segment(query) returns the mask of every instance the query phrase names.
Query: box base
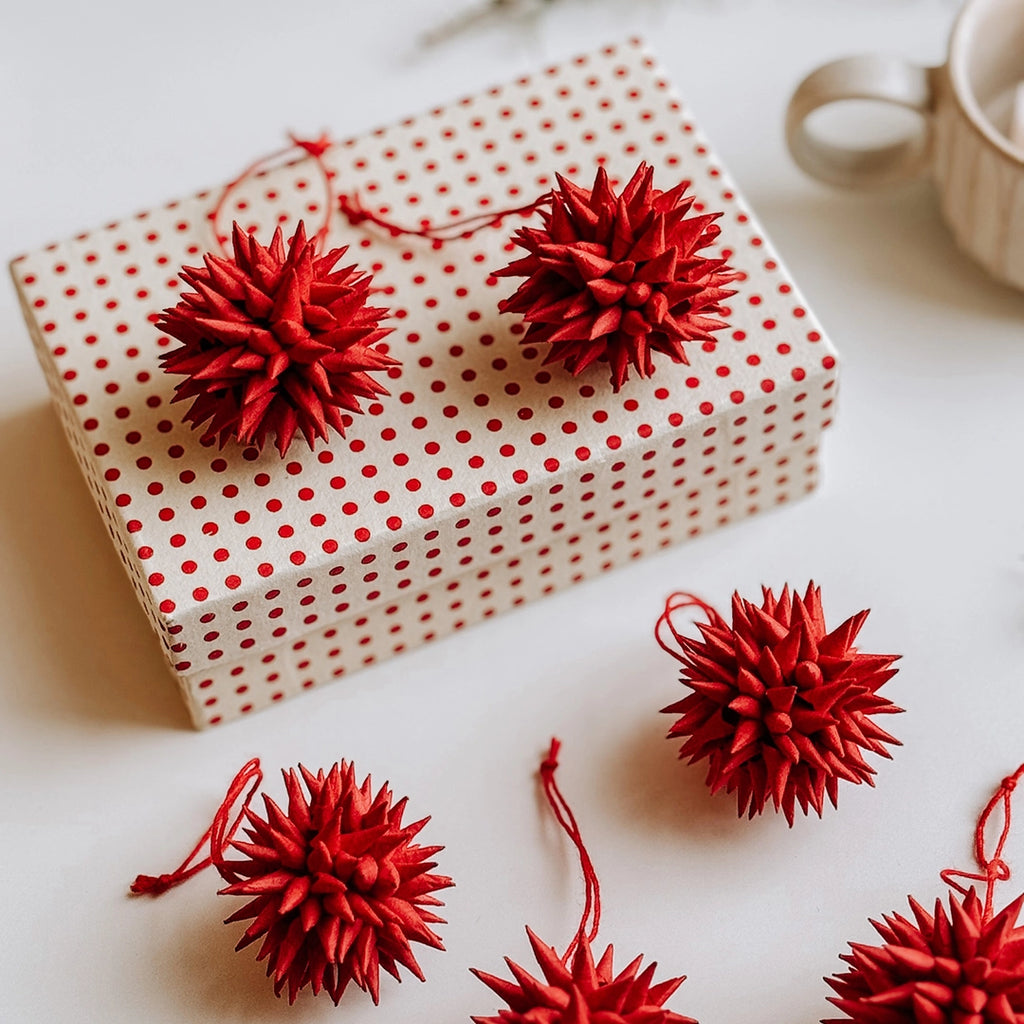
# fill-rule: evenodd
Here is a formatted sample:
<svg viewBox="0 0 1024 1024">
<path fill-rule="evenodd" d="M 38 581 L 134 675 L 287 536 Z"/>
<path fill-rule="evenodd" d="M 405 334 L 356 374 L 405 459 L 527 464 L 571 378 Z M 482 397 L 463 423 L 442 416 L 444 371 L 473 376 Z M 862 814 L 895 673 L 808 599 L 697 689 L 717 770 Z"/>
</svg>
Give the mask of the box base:
<svg viewBox="0 0 1024 1024">
<path fill-rule="evenodd" d="M 239 660 L 189 674 L 175 674 L 196 728 L 219 725 L 506 611 L 644 556 L 812 492 L 819 476 L 817 444 L 782 451 L 768 469 L 754 467 L 732 480 L 713 497 L 709 486 L 618 516 L 447 581 L 367 607 L 365 612 Z"/>
</svg>

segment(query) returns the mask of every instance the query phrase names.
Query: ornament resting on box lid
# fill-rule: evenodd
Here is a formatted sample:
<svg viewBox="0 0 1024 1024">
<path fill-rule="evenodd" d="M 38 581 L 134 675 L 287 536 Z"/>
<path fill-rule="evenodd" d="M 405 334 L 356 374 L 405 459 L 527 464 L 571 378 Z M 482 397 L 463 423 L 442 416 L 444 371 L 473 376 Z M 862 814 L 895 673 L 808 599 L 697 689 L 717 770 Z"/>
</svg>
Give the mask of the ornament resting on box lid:
<svg viewBox="0 0 1024 1024">
<path fill-rule="evenodd" d="M 723 314 L 722 301 L 736 293 L 725 286 L 742 275 L 726 266 L 726 260 L 700 253 L 718 238 L 720 213 L 690 214 L 696 196 L 687 194 L 692 182 L 684 180 L 665 192 L 653 187 L 654 168 L 642 162 L 617 196 L 604 167 L 599 167 L 592 189 L 582 188 L 560 174 L 541 228 L 522 227 L 514 234 L 514 242 L 530 254 L 495 272 L 495 277 L 527 277 L 512 296 L 499 303 L 501 312 L 521 313 L 530 325 L 521 343 L 551 345 L 545 364 L 560 362 L 576 376 L 597 360 L 610 363 L 613 388 L 617 393 L 628 378 L 631 365 L 642 379 L 655 373 L 653 355 L 660 352 L 676 363 L 688 364 L 686 342 L 714 340 L 711 333 L 729 326 L 712 314 Z"/>
<path fill-rule="evenodd" d="M 412 842 L 430 818 L 404 825 L 406 797 L 394 804 L 387 784 L 374 793 L 369 775 L 358 784 L 353 765 L 344 761 L 316 774 L 303 767 L 282 771 L 289 802 L 284 810 L 264 793 L 265 819 L 249 808 L 262 779 L 258 758 L 245 764 L 233 781 L 209 829 L 182 865 L 168 876 L 139 876 L 130 888 L 134 894 L 160 895 L 212 864 L 227 884 L 219 893 L 249 900 L 225 922 L 251 921 L 235 949 L 263 940 L 256 959 L 265 961 L 277 995 L 287 991 L 291 1003 L 307 985 L 315 995 L 325 990 L 337 1005 L 350 982 L 367 992 L 377 1004 L 381 969 L 400 980 L 399 966 L 424 981 L 410 943 L 445 948 L 431 926 L 445 922 L 430 909 L 443 905 L 432 893 L 452 885 L 451 878 L 431 873 L 433 858 L 443 847 L 421 847 Z M 233 838 L 242 822 L 248 841 Z M 232 822 L 233 807 L 240 799 L 243 805 Z M 234 851 L 242 859 L 227 859 Z M 207 845 L 210 854 L 199 859 Z"/>
<path fill-rule="evenodd" d="M 313 447 L 316 438 L 327 439 L 329 427 L 345 436 L 344 415 L 363 412 L 360 403 L 389 393 L 371 374 L 399 364 L 375 345 L 391 332 L 379 324 L 389 311 L 368 305 L 372 278 L 353 265 L 335 269 L 349 246 L 320 253 L 316 240 L 308 240 L 301 220 L 286 250 L 280 226 L 268 248 L 234 224 L 232 234 L 233 256 L 205 255 L 203 268 L 185 267 L 180 276 L 193 291 L 184 293 L 177 305 L 164 311 L 156 327 L 183 343 L 160 357 L 165 371 L 187 377 L 177 385 L 175 401 L 193 400 L 184 420 L 224 444 L 228 437 L 261 450 L 270 437 L 283 457 L 297 432 Z"/>
<path fill-rule="evenodd" d="M 591 948 L 597 938 L 601 914 L 600 884 L 573 812 L 559 788 L 555 779 L 560 742 L 553 738 L 548 756 L 542 762 L 540 773 L 545 795 L 556 819 L 577 849 L 585 885 L 585 907 L 579 927 L 565 954 L 560 955 L 527 928 L 529 939 L 543 977 L 535 977 L 506 957 L 506 961 L 515 981 L 508 981 L 474 968 L 473 973 L 509 1005 L 493 1016 L 473 1016 L 474 1024 L 539 1024 L 543 1022 L 577 1024 L 694 1024 L 693 1019 L 666 1009 L 664 1005 L 686 978 L 677 976 L 655 984 L 656 962 L 641 970 L 642 954 L 616 973 L 613 964 L 614 949 L 610 944 L 596 963 Z"/>
<path fill-rule="evenodd" d="M 974 849 L 979 872 L 945 869 L 940 876 L 954 891 L 948 896 L 948 913 L 938 897 L 932 914 L 910 896 L 911 919 L 895 912 L 872 924 L 884 942 L 881 946 L 850 942 L 851 952 L 840 956 L 850 969 L 825 980 L 836 994 L 828 999 L 847 1016 L 825 1024 L 990 1024 L 1017 1024 L 1024 1019 L 1024 928 L 1017 923 L 1024 899 L 1021 894 L 997 913 L 993 912 L 996 883 L 1010 879 L 1010 870 L 1002 856 L 1011 826 L 1011 796 L 1024 772 L 1023 765 L 1002 782 L 981 815 L 975 832 Z M 986 830 L 990 817 L 1001 805 L 1004 822 L 992 856 L 986 854 Z M 984 897 L 958 882 L 956 878 L 985 883 Z"/>
<path fill-rule="evenodd" d="M 821 815 L 826 795 L 835 807 L 840 780 L 873 785 L 874 769 L 863 759 L 862 750 L 890 758 L 886 745 L 900 743 L 873 721 L 873 716 L 902 711 L 877 692 L 898 671 L 891 666 L 898 656 L 865 654 L 853 644 L 869 612 L 861 611 L 831 631 L 826 629 L 820 591 L 811 581 L 803 597 L 785 585 L 779 597 L 764 587 L 761 604 L 733 595 L 731 623 L 698 597 L 685 593 L 671 594 L 654 630 L 659 645 L 682 665 L 681 683 L 694 692 L 662 710 L 680 716 L 668 733 L 670 739 L 686 738 L 679 757 L 708 762 L 707 782 L 712 792 L 736 792 L 739 814 L 752 818 L 772 802 L 792 826 L 796 807 Z M 687 608 L 700 608 L 709 621 L 696 623 L 702 639 L 690 638 L 676 631 L 672 615 Z M 663 638 L 666 627 L 674 643 Z"/>
</svg>

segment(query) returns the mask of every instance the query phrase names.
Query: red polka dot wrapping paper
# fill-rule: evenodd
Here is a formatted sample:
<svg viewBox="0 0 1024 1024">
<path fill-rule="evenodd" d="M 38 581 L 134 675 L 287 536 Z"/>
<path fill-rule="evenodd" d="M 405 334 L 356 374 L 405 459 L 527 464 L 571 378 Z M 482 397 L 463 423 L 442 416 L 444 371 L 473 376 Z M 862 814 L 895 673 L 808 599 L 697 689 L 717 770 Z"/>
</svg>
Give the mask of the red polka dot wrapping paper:
<svg viewBox="0 0 1024 1024">
<path fill-rule="evenodd" d="M 403 364 L 386 381 L 391 394 L 313 452 L 296 443 L 282 460 L 274 450 L 204 447 L 171 400 L 177 378 L 161 373 L 157 357 L 174 343 L 153 326 L 157 312 L 179 298 L 178 269 L 216 246 L 210 219 L 218 188 L 15 259 L 11 271 L 64 428 L 111 536 L 176 675 L 197 727 L 224 722 L 642 555 L 804 494 L 815 486 L 821 431 L 832 419 L 836 354 L 698 127 L 652 58 L 635 42 L 595 53 L 332 147 L 325 156 L 338 188 L 400 223 L 439 222 L 528 202 L 551 186 L 557 171 L 587 186 L 602 163 L 620 187 L 643 158 L 655 166 L 658 188 L 690 178 L 701 210 L 724 210 L 717 246 L 743 274 L 718 342 L 690 345 L 690 367 L 661 360 L 651 380 L 631 379 L 617 396 L 601 363 L 574 378 L 520 342 L 523 325 L 497 313 L 497 304 L 515 285 L 489 275 L 514 257 L 508 238 L 521 218 L 440 247 L 333 216 L 329 244 L 350 244 L 350 256 L 373 274 L 393 312 L 388 348 Z M 226 214 L 267 241 L 276 224 L 321 223 L 323 185 L 313 160 L 302 159 L 245 180 L 229 198 Z"/>
</svg>

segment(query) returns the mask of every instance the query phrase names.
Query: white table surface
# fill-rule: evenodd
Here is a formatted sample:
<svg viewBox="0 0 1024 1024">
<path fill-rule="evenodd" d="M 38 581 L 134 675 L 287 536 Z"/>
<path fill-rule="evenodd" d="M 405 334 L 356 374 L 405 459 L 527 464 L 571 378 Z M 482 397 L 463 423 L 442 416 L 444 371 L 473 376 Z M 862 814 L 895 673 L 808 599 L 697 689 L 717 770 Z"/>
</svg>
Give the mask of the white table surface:
<svg viewBox="0 0 1024 1024">
<path fill-rule="evenodd" d="M 824 486 L 810 499 L 655 557 L 222 729 L 194 733 L 61 434 L 9 284 L 0 286 L 0 952 L 0 1020 L 18 1022 L 458 1021 L 497 1010 L 497 999 L 467 973 L 471 964 L 498 972 L 503 954 L 528 959 L 524 923 L 561 947 L 574 930 L 581 895 L 576 864 L 539 803 L 532 772 L 550 734 L 565 740 L 562 776 L 605 887 L 604 937 L 626 958 L 643 951 L 689 979 L 670 1004 L 706 1024 L 809 1024 L 828 1012 L 822 975 L 836 971 L 846 941 L 872 938 L 867 918 L 940 893 L 939 868 L 968 866 L 974 818 L 998 780 L 1024 758 L 1024 298 L 992 283 L 953 247 L 926 183 L 871 195 L 836 194 L 803 178 L 786 156 L 779 127 L 788 93 L 805 71 L 836 55 L 880 48 L 933 64 L 941 59 L 954 9 L 952 0 L 562 0 L 535 22 L 482 31 L 423 53 L 416 36 L 458 6 L 456 0 L 141 3 L 131 0 L 6 5 L 0 35 L 0 241 L 7 256 L 224 179 L 253 156 L 276 148 L 282 130 L 356 132 L 633 32 L 650 39 L 766 225 L 843 355 L 839 415 L 825 446 Z M 170 870 L 202 830 L 235 769 L 258 753 L 277 792 L 277 767 L 349 760 L 412 797 L 414 811 L 435 817 L 423 838 L 447 844 L 440 866 L 458 882 L 447 901 L 446 953 L 422 952 L 428 983 L 385 981 L 380 1010 L 354 988 L 337 1011 L 326 998 L 278 1002 L 251 953 L 231 952 L 240 927 L 219 924 L 230 908 L 212 871 L 157 901 L 125 898 L 135 872 Z M 821 584 L 832 621 L 870 605 L 862 647 L 906 655 L 888 694 L 908 712 L 891 723 L 906 745 L 879 767 L 878 788 L 842 786 L 839 811 L 787 827 L 781 815 L 738 822 L 732 799 L 707 796 L 701 769 L 678 765 L 658 709 L 684 692 L 650 632 L 665 593 L 684 586 L 723 606 L 731 593 L 812 577 Z M 1019 874 L 1002 888 L 1007 899 L 1024 888 L 1024 807 L 1007 855 Z"/>
</svg>

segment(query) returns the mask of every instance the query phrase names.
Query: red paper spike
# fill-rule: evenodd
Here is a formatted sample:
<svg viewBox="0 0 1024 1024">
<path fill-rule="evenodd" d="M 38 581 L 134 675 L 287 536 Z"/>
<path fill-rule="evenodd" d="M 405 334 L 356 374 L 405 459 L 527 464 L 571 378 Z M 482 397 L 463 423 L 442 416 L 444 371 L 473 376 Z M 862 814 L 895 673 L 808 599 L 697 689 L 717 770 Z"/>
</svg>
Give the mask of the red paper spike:
<svg viewBox="0 0 1024 1024">
<path fill-rule="evenodd" d="M 399 364 L 374 346 L 391 331 L 378 325 L 388 310 L 368 305 L 371 278 L 352 266 L 334 269 L 347 250 L 344 246 L 322 255 L 315 240 L 307 241 L 302 221 L 286 249 L 280 228 L 268 249 L 234 224 L 232 257 L 206 254 L 203 268 L 185 267 L 179 276 L 193 290 L 183 293 L 177 305 L 164 311 L 156 326 L 183 344 L 161 356 L 164 371 L 187 378 L 177 385 L 175 401 L 193 401 L 184 419 L 204 431 L 203 441 L 218 439 L 222 447 L 229 438 L 261 448 L 272 437 L 282 457 L 298 432 L 312 448 L 317 438 L 327 439 L 329 427 L 344 435 L 346 414 L 362 413 L 361 399 L 371 400 L 389 393 L 370 374 Z"/>
<path fill-rule="evenodd" d="M 760 814 L 770 801 L 793 824 L 796 807 L 821 815 L 826 796 L 835 807 L 839 781 L 873 784 L 874 769 L 863 759 L 862 750 L 890 758 L 886 745 L 900 742 L 873 722 L 873 716 L 902 711 L 877 692 L 895 673 L 896 656 L 859 653 L 853 643 L 868 613 L 860 612 L 830 632 L 826 629 L 819 589 L 811 582 L 803 598 L 785 587 L 778 598 L 764 587 L 761 605 L 733 595 L 731 625 L 709 605 L 689 594 L 672 594 L 654 630 L 660 646 L 682 664 L 681 682 L 693 692 L 662 710 L 680 716 L 668 733 L 670 739 L 685 738 L 679 754 L 691 764 L 707 760 L 707 783 L 712 791 L 736 792 L 740 816 Z M 709 621 L 697 624 L 701 640 L 681 635 L 672 625 L 672 614 L 687 607 L 700 607 Z M 673 643 L 661 636 L 667 626 Z"/>
<path fill-rule="evenodd" d="M 578 851 L 585 884 L 585 906 L 579 928 L 567 951 L 561 956 L 528 928 L 527 933 L 542 976 L 537 978 L 506 957 L 506 962 L 514 980 L 508 981 L 475 969 L 473 973 L 509 1006 L 492 1016 L 473 1016 L 475 1024 L 697 1024 L 691 1019 L 664 1008 L 664 1004 L 686 979 L 678 976 L 654 985 L 655 963 L 641 970 L 642 955 L 616 973 L 613 967 L 613 949 L 610 945 L 597 963 L 591 950 L 599 928 L 601 907 L 599 882 L 572 811 L 554 780 L 560 743 L 555 738 L 540 771 L 545 794 L 557 820 Z"/>
<path fill-rule="evenodd" d="M 400 980 L 400 965 L 422 981 L 424 977 L 412 951 L 412 942 L 443 950 L 444 946 L 430 926 L 445 922 L 430 909 L 443 905 L 432 893 L 452 885 L 451 878 L 430 873 L 440 846 L 422 847 L 412 842 L 430 818 L 404 826 L 405 798 L 394 804 L 387 784 L 374 793 L 370 776 L 358 784 L 353 766 L 345 761 L 315 775 L 302 766 L 283 772 L 288 801 L 285 810 L 264 794 L 265 818 L 248 807 L 262 778 L 258 761 L 251 761 L 236 777 L 211 827 L 181 867 L 166 877 L 138 876 L 131 891 L 159 895 L 212 863 L 227 883 L 221 894 L 248 898 L 225 922 L 251 921 L 235 949 L 263 940 L 256 958 L 265 961 L 277 995 L 287 991 L 291 1003 L 307 985 L 315 995 L 324 990 L 337 1005 L 350 982 L 367 992 L 377 1004 L 381 969 Z M 254 782 L 234 823 L 229 825 L 231 810 L 250 780 Z M 246 842 L 233 838 L 244 819 Z M 208 840 L 210 856 L 193 865 Z M 242 859 L 225 859 L 231 850 Z"/>
<path fill-rule="evenodd" d="M 664 192 L 653 187 L 653 169 L 643 162 L 618 197 L 603 167 L 599 169 L 592 189 L 581 188 L 560 175 L 548 208 L 542 208 L 543 228 L 519 228 L 512 240 L 529 254 L 495 273 L 499 277 L 527 277 L 515 293 L 498 304 L 502 312 L 520 313 L 530 324 L 522 343 L 551 345 L 545 363 L 561 362 L 575 375 L 596 361 L 609 362 L 615 392 L 627 381 L 631 365 L 641 379 L 654 373 L 653 353 L 662 353 L 676 363 L 687 363 L 686 342 L 713 340 L 711 333 L 728 325 L 715 317 L 725 313 L 722 302 L 735 292 L 725 287 L 741 275 L 727 267 L 724 259 L 700 255 L 718 237 L 717 214 L 691 214 L 694 196 L 685 196 L 689 181 Z"/>
<path fill-rule="evenodd" d="M 872 923 L 884 942 L 879 946 L 850 943 L 851 953 L 840 956 L 850 969 L 825 980 L 836 994 L 828 998 L 845 1016 L 822 1024 L 1022 1024 L 1024 1020 L 1024 928 L 1016 925 L 1024 900 L 1020 895 L 997 914 L 992 911 L 995 883 L 1009 878 L 1009 870 L 1001 855 L 1011 826 L 1010 797 L 1024 770 L 1024 765 L 1003 781 L 980 818 L 975 834 L 975 855 L 980 872 L 945 870 L 940 875 L 956 891 L 948 896 L 949 913 L 938 898 L 932 914 L 910 897 L 911 919 L 895 913 Z M 985 830 L 990 815 L 1001 803 L 1005 820 L 994 854 L 989 858 L 985 852 Z M 987 882 L 984 903 L 975 892 L 953 880 L 957 877 Z"/>
</svg>

